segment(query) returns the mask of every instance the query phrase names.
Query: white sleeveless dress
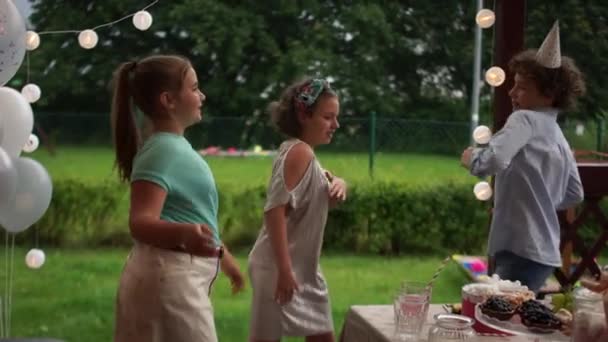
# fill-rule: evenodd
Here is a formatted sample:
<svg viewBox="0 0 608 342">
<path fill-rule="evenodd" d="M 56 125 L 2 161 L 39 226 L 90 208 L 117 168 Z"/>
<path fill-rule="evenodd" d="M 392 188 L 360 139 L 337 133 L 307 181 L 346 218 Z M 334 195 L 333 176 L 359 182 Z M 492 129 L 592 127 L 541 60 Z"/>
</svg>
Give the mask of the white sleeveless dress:
<svg viewBox="0 0 608 342">
<path fill-rule="evenodd" d="M 264 212 L 281 205 L 288 204 L 290 208 L 287 218 L 287 231 L 288 249 L 291 259 L 292 267 L 299 289 L 290 302 L 282 306 L 275 302 L 274 297 L 278 274 L 270 237 L 264 225 L 249 256 L 249 275 L 253 292 L 251 315 L 250 336 L 256 339 L 277 340 L 284 336 L 307 336 L 333 332 L 333 324 L 327 286 L 319 265 L 319 261 L 329 206 L 328 189 L 328 181 L 317 159 L 313 158 L 300 182 L 289 192 L 286 187 L 283 174 L 285 157 L 290 149 L 301 141 L 294 139 L 285 141 L 281 146 L 274 161 L 272 174 L 268 187 Z"/>
</svg>

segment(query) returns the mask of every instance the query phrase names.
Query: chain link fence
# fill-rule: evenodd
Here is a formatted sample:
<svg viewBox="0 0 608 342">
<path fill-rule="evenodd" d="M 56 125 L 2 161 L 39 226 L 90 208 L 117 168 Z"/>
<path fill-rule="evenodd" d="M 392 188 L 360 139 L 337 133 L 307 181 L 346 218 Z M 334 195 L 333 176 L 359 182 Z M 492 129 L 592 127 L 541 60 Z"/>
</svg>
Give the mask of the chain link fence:
<svg viewBox="0 0 608 342">
<path fill-rule="evenodd" d="M 459 154 L 470 142 L 470 122 L 448 122 L 428 120 L 416 120 L 378 115 L 372 113 L 367 117 L 340 117 L 340 128 L 336 132 L 331 144 L 322 148 L 322 151 L 369 153 L 373 164 L 373 154 L 384 152 L 401 153 L 439 154 L 450 155 Z M 283 139 L 267 120 L 256 120 L 250 117 L 212 117 L 206 116 L 202 122 L 186 131 L 186 136 L 195 148 L 205 148 L 211 146 L 217 146 L 221 148 L 252 149 L 256 144 L 266 149 L 275 149 Z M 111 132 L 108 114 L 92 113 L 45 112 L 35 113 L 35 132 L 41 139 L 43 147 L 56 148 L 63 145 L 94 146 L 111 146 Z M 608 147 L 604 139 L 606 122 L 597 120 L 585 123 L 577 122 L 565 122 L 561 124 L 565 135 L 574 149 L 606 151 Z"/>
</svg>

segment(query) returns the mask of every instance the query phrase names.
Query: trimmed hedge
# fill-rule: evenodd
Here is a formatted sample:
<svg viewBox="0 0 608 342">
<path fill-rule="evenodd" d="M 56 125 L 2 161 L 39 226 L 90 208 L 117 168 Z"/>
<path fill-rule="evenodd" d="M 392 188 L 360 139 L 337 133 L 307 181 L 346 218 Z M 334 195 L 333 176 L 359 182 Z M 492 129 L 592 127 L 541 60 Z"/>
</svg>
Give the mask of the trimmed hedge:
<svg viewBox="0 0 608 342">
<path fill-rule="evenodd" d="M 471 185 L 446 183 L 434 186 L 407 186 L 399 184 L 381 183 L 373 183 L 368 185 L 351 187 L 348 202 L 331 212 L 325 234 L 326 247 L 356 251 L 386 254 L 417 253 L 482 252 L 486 242 L 489 218 L 487 212 L 487 204 L 477 201 L 472 194 Z"/>
<path fill-rule="evenodd" d="M 43 217 L 31 228 L 26 233 L 31 234 L 38 234 L 39 241 L 44 244 L 56 246 L 75 246 L 89 247 L 101 245 L 120 245 L 124 243 L 131 243 L 128 233 L 127 225 L 128 203 L 127 187 L 116 182 L 100 183 L 95 183 L 69 179 L 62 179 L 53 181 L 53 196 L 49 208 Z"/>
<path fill-rule="evenodd" d="M 445 183 L 437 185 L 413 186 L 391 183 L 374 182 L 366 185 L 350 185 L 348 202 L 331 211 L 325 233 L 325 249 L 387 254 L 414 253 L 482 252 L 486 242 L 488 221 L 487 204 L 474 199 L 470 184 L 459 184 Z M 37 233 L 40 243 L 48 245 L 88 247 L 114 245 L 132 245 L 127 226 L 128 198 L 128 187 L 117 183 L 91 183 L 75 180 L 55 180 L 52 204 L 46 214 L 36 225 L 37 230 L 31 229 L 23 235 Z M 265 191 L 265 186 L 243 189 L 229 184 L 220 186 L 220 222 L 222 238 L 230 247 L 251 248 L 261 226 Z"/>
</svg>

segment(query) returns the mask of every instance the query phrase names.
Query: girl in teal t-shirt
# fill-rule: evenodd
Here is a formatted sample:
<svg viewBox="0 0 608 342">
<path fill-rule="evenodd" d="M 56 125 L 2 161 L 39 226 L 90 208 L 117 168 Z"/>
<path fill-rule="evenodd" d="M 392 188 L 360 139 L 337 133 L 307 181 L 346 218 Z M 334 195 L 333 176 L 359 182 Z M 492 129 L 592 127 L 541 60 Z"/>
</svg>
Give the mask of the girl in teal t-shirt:
<svg viewBox="0 0 608 342">
<path fill-rule="evenodd" d="M 130 232 L 135 242 L 120 279 L 116 307 L 115 342 L 217 341 L 212 306 L 208 296 L 220 267 L 231 280 L 234 292 L 241 291 L 244 283 L 238 264 L 220 240 L 217 220 L 218 196 L 212 173 L 208 165 L 183 136 L 185 128 L 201 121 L 201 108 L 206 96 L 199 90 L 196 73 L 187 59 L 176 56 L 151 56 L 140 61 L 123 63 L 116 72 L 112 117 L 116 162 L 121 180 L 130 182 L 131 188 L 129 223 Z M 153 128 L 151 136 L 141 145 L 132 109 L 131 101 L 149 118 Z"/>
</svg>

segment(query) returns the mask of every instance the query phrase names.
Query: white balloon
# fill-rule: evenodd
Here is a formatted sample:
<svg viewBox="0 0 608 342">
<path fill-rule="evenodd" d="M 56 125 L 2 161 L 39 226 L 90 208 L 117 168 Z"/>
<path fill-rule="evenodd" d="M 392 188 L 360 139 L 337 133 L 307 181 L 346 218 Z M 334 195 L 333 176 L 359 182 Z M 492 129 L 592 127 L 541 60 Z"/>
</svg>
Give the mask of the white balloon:
<svg viewBox="0 0 608 342">
<path fill-rule="evenodd" d="M 35 248 L 33 248 L 26 254 L 25 261 L 26 264 L 29 268 L 36 269 L 40 268 L 44 263 L 45 261 L 45 254 L 42 250 Z"/>
<path fill-rule="evenodd" d="M 474 186 L 474 190 L 473 191 L 475 195 L 476 198 L 481 201 L 485 201 L 489 200 L 492 196 L 493 195 L 493 191 L 489 183 L 485 181 L 481 181 Z"/>
<path fill-rule="evenodd" d="M 150 13 L 146 11 L 142 10 L 143 11 L 138 11 L 133 17 L 133 25 L 139 30 L 144 31 L 148 29 L 151 25 L 153 21 L 153 19 Z"/>
<path fill-rule="evenodd" d="M 27 153 L 31 153 L 35 151 L 39 146 L 39 139 L 35 134 L 31 134 L 25 146 L 23 147 L 23 151 Z"/>
<path fill-rule="evenodd" d="M 33 83 L 29 83 L 24 86 L 21 91 L 22 94 L 29 103 L 33 103 L 39 100 L 41 96 L 41 90 L 38 85 L 37 85 Z"/>
<path fill-rule="evenodd" d="M 479 144 L 483 145 L 488 144 L 492 136 L 492 132 L 491 132 L 490 128 L 484 125 L 479 125 L 481 126 L 476 127 L 473 132 L 473 138 L 476 143 Z"/>
<path fill-rule="evenodd" d="M 20 232 L 25 230 L 38 221 L 47 210 L 51 200 L 52 194 L 52 184 L 49 174 L 43 166 L 33 159 L 21 157 L 13 160 L 17 175 L 17 185 L 15 195 L 13 199 L 8 205 L 0 207 L 0 225 L 8 231 L 14 233 Z"/>
<path fill-rule="evenodd" d="M 15 196 L 16 189 L 17 183 L 17 172 L 14 166 L 13 161 L 7 153 L 0 146 L 0 207 L 9 205 L 13 200 Z"/>
<path fill-rule="evenodd" d="M 13 159 L 19 156 L 31 133 L 33 128 L 33 117 L 32 110 L 30 105 L 21 93 L 11 88 L 5 87 L 0 87 L 0 138 L 1 136 L 0 145 Z"/>
<path fill-rule="evenodd" d="M 25 54 L 25 39 L 26 29 L 24 21 L 21 15 L 11 0 L 0 0 L 0 86 L 5 85 L 16 73 L 23 61 Z"/>
</svg>

